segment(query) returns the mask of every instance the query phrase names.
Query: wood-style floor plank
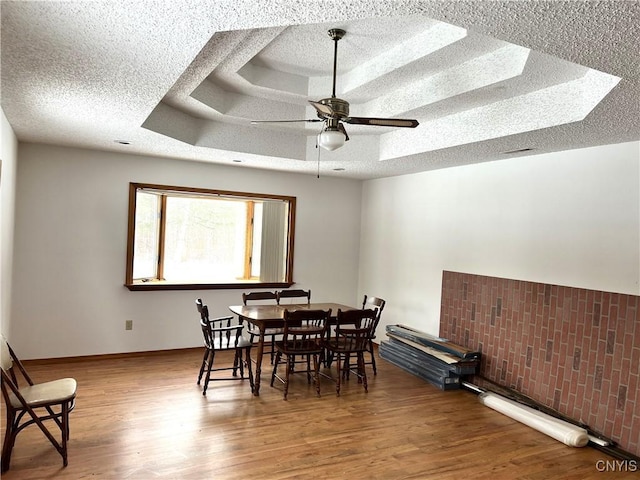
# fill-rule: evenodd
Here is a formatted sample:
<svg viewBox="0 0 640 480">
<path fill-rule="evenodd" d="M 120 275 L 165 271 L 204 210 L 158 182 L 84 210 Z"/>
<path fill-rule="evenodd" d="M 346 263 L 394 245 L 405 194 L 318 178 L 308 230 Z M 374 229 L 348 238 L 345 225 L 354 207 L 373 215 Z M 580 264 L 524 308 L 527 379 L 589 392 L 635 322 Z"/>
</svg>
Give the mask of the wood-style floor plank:
<svg viewBox="0 0 640 480">
<path fill-rule="evenodd" d="M 268 368 L 263 369 L 261 397 L 252 396 L 248 382 L 211 382 L 206 398 L 195 383 L 203 350 L 194 349 L 168 352 L 27 363 L 27 368 L 37 382 L 71 375 L 78 380 L 77 406 L 71 414 L 71 437 L 69 445 L 69 466 L 63 469 L 61 458 L 36 427 L 29 427 L 18 436 L 9 471 L 2 480 L 23 479 L 194 479 L 289 479 L 300 478 L 367 479 L 548 479 L 603 479 L 595 463 L 614 459 L 592 448 L 570 448 L 480 404 L 474 394 L 466 391 L 442 391 L 379 358 L 378 375 L 369 377 L 369 394 L 353 378 L 342 385 L 341 397 L 336 397 L 334 384 L 323 378 L 320 399 L 303 375 L 293 377 L 288 401 L 283 401 L 281 385 L 269 387 Z M 615 473 L 615 478 L 637 478 L 637 472 Z M 216 360 L 230 362 L 227 355 Z M 2 411 L 4 437 L 4 403 Z"/>
</svg>

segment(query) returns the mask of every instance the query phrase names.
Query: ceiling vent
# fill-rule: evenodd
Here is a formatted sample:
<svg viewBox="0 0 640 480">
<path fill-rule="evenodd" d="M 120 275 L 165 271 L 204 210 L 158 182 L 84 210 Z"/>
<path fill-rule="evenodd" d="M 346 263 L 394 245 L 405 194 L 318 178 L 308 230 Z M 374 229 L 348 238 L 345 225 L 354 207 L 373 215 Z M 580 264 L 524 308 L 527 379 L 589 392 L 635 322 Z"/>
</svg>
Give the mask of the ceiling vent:
<svg viewBox="0 0 640 480">
<path fill-rule="evenodd" d="M 521 148 L 523 149 L 518 149 L 510 151 L 504 152 L 501 153 L 505 155 L 512 154 L 521 153 L 534 150 L 533 148 Z"/>
</svg>

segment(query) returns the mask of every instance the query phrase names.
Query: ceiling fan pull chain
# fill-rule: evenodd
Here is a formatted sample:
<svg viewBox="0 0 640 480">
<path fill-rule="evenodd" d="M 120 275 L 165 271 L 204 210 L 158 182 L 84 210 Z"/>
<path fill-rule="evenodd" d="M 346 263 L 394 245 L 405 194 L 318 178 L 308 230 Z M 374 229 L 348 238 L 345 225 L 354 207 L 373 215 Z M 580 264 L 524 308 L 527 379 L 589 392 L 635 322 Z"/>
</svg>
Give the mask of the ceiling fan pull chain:
<svg viewBox="0 0 640 480">
<path fill-rule="evenodd" d="M 320 176 L 320 153 L 321 149 L 319 148 L 319 144 L 318 140 L 321 133 L 323 132 L 324 128 L 324 123 L 319 133 L 316 137 L 316 141 L 315 144 L 317 151 L 318 149 L 317 162 L 317 177 L 319 180 Z"/>
</svg>

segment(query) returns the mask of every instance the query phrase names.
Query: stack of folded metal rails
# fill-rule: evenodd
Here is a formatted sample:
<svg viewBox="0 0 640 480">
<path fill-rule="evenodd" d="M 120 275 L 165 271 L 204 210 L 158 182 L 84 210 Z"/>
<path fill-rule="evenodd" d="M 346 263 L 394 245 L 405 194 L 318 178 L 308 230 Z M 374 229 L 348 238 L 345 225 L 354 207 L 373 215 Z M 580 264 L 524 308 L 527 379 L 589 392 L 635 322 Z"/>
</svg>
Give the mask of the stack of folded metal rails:
<svg viewBox="0 0 640 480">
<path fill-rule="evenodd" d="M 452 343 L 445 339 L 433 336 L 404 325 L 387 325 L 386 330 L 387 339 L 380 342 L 379 353 L 380 357 L 444 390 L 460 389 L 462 376 L 476 374 L 479 368 L 481 353 Z"/>
</svg>

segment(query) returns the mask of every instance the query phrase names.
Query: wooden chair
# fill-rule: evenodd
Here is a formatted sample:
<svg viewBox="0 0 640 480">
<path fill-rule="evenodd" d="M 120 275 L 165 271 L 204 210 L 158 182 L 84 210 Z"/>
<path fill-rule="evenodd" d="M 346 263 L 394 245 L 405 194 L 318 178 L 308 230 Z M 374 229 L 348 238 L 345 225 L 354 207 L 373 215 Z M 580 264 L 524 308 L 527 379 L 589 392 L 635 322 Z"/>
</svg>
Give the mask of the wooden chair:
<svg viewBox="0 0 640 480">
<path fill-rule="evenodd" d="M 259 292 L 251 292 L 242 294 L 243 305 L 247 305 L 250 303 L 259 302 L 262 304 L 273 302 L 277 303 L 277 293 L 269 291 L 263 291 Z M 283 330 L 282 328 L 267 328 L 265 331 L 265 339 L 269 338 L 269 348 L 263 350 L 263 354 L 269 353 L 271 362 L 273 364 L 275 352 L 275 337 L 282 334 Z M 247 332 L 250 336 L 249 339 L 253 344 L 255 337 L 260 335 L 260 330 L 251 324 L 247 324 Z"/>
<path fill-rule="evenodd" d="M 277 303 L 281 305 L 281 300 L 285 298 L 306 298 L 306 303 L 310 305 L 311 294 L 311 290 L 306 291 L 301 289 L 290 289 L 288 290 L 283 290 L 276 292 L 277 296 Z"/>
<path fill-rule="evenodd" d="M 64 466 L 68 466 L 67 451 L 67 443 L 69 439 L 69 414 L 75 405 L 77 384 L 74 378 L 65 378 L 37 384 L 31 379 L 23 365 L 3 336 L 1 342 L 1 357 L 2 393 L 6 407 L 7 422 L 1 460 L 3 473 L 9 469 L 12 450 L 19 432 L 30 425 L 36 424 L 62 457 Z M 58 441 L 43 422 L 47 420 L 53 420 L 61 432 L 61 442 Z M 19 377 L 21 383 L 26 383 L 23 387 L 19 386 Z"/>
<path fill-rule="evenodd" d="M 197 382 L 199 386 L 206 370 L 203 391 L 205 396 L 210 381 L 233 380 L 244 380 L 244 368 L 247 367 L 250 385 L 252 392 L 254 387 L 250 359 L 250 351 L 252 344 L 249 340 L 242 336 L 243 324 L 232 324 L 233 316 L 213 318 L 209 318 L 208 306 L 203 304 L 201 298 L 195 301 L 200 314 L 200 324 L 204 340 L 205 351 L 199 373 Z M 216 352 L 231 350 L 235 351 L 233 367 L 214 367 L 214 363 Z M 211 378 L 211 372 L 232 370 L 233 377 Z M 239 369 L 240 377 L 236 376 Z M 243 351 L 246 356 L 243 360 Z"/>
<path fill-rule="evenodd" d="M 272 300 L 277 302 L 277 293 L 269 291 L 262 291 L 260 292 L 255 292 L 243 293 L 242 296 L 243 300 L 243 304 L 246 305 L 250 302 L 257 301 L 261 301 L 265 304 L 265 301 L 270 301 Z"/>
<path fill-rule="evenodd" d="M 370 355 L 370 362 L 365 361 L 365 365 L 370 364 L 372 367 L 374 375 L 377 375 L 376 363 L 375 362 L 374 346 L 375 332 L 379 323 L 382 312 L 386 303 L 386 301 L 378 297 L 368 297 L 365 293 L 362 305 L 362 309 L 373 309 L 376 313 L 376 319 L 371 332 L 371 337 L 368 344 L 368 351 Z"/>
<path fill-rule="evenodd" d="M 336 394 L 340 396 L 341 379 L 346 378 L 349 371 L 349 359 L 351 355 L 355 355 L 357 360 L 357 368 L 354 372 L 358 378 L 358 383 L 362 383 L 366 393 L 368 388 L 365 366 L 364 353 L 369 351 L 368 347 L 371 335 L 376 319 L 376 312 L 370 308 L 361 310 L 350 310 L 346 311 L 338 310 L 334 334 L 325 339 L 324 346 L 328 356 L 336 360 L 337 367 L 336 386 Z"/>
<path fill-rule="evenodd" d="M 306 373 L 309 384 L 312 378 L 316 387 L 317 396 L 320 396 L 319 368 L 324 350 L 323 344 L 329 319 L 331 315 L 331 310 L 298 310 L 292 311 L 286 310 L 284 316 L 283 339 L 275 342 L 276 354 L 271 380 L 272 388 L 276 378 L 284 384 L 284 400 L 287 400 L 290 376 L 294 373 Z M 306 370 L 294 370 L 295 357 L 306 357 Z M 277 373 L 278 366 L 283 354 L 286 358 L 285 379 L 281 378 Z M 311 356 L 313 360 L 313 372 L 311 368 Z"/>
<path fill-rule="evenodd" d="M 201 371 L 198 380 L 198 384 L 200 384 L 200 380 L 204 370 L 209 353 L 206 349 L 205 352 L 201 368 Z M 202 299 L 199 298 L 195 300 L 197 310 L 202 318 L 203 308 L 204 304 Z M 238 357 L 234 355 L 234 367 L 238 368 Z M 206 348 L 206 343 L 205 346 Z M 235 376 L 235 371 L 234 374 Z"/>
</svg>

